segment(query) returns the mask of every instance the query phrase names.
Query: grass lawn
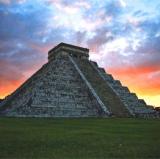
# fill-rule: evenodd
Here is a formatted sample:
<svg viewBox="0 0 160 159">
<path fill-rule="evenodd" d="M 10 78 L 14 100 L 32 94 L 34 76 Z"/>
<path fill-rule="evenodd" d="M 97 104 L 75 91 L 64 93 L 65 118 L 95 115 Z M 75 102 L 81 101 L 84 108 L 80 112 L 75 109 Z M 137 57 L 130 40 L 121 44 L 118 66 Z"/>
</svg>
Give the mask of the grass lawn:
<svg viewBox="0 0 160 159">
<path fill-rule="evenodd" d="M 100 119 L 91 118 L 87 119 L 55 119 L 47 118 L 49 119 L 39 118 L 0 118 L 0 159 L 113 159 L 111 158 L 133 159 L 137 158 L 138 159 L 160 159 L 160 120 L 154 119 L 144 120 L 146 119 L 124 119 L 120 118 Z"/>
</svg>

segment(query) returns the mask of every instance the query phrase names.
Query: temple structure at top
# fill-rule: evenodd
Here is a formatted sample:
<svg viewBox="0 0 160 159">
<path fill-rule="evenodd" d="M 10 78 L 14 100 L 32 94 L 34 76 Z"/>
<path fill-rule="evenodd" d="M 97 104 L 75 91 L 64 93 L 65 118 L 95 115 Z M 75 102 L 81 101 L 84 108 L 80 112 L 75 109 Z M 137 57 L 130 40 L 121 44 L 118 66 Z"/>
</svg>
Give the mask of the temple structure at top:
<svg viewBox="0 0 160 159">
<path fill-rule="evenodd" d="M 71 55 L 72 57 L 76 57 L 82 59 L 88 59 L 89 57 L 89 49 L 73 45 L 64 43 L 61 43 L 59 44 L 48 52 L 48 60 L 51 60 L 55 58 L 59 53 L 65 55 Z"/>
</svg>

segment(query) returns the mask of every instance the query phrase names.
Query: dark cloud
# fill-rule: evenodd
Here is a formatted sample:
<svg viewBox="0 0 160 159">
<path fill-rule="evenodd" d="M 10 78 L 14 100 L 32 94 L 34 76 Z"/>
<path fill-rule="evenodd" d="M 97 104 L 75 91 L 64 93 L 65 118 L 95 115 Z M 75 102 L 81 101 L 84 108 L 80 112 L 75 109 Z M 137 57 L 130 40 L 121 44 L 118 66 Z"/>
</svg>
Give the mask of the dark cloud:
<svg viewBox="0 0 160 159">
<path fill-rule="evenodd" d="M 24 40 L 26 39 L 30 39 L 34 38 L 36 40 L 41 37 L 38 34 L 38 32 L 43 30 L 46 26 L 46 21 L 44 13 L 42 11 L 29 13 L 29 14 L 14 13 L 10 11 L 4 12 L 6 11 L 1 11 L 0 13 L 0 17 L 1 21 L 0 26 L 1 30 L 0 31 L 0 38 L 4 40 L 13 39 L 20 39 Z"/>
<path fill-rule="evenodd" d="M 76 36 L 75 34 L 76 38 L 77 44 L 80 44 L 85 40 L 86 36 L 86 32 L 82 32 L 78 31 L 80 32 L 76 32 Z"/>
<path fill-rule="evenodd" d="M 37 43 L 38 41 L 40 46 L 40 43 L 41 35 L 37 34 L 45 28 L 45 20 L 43 17 L 42 10 L 41 12 L 34 12 L 20 13 L 17 8 L 17 10 L 16 11 L 15 6 L 8 6 L 0 5 L 0 20 L 1 18 L 0 27 L 0 57 L 1 67 L 0 74 L 1 80 L 3 79 L 7 81 L 10 81 L 12 77 L 14 81 L 14 78 L 19 79 L 23 77 L 24 72 L 28 71 L 33 68 L 40 64 L 38 63 L 44 59 L 44 54 L 43 56 L 42 52 L 37 52 L 36 48 L 32 48 L 30 44 Z M 42 14 L 42 16 L 39 16 L 39 14 Z"/>
<path fill-rule="evenodd" d="M 102 29 L 97 29 L 95 32 L 95 36 L 94 36 L 90 39 L 87 41 L 87 43 L 90 49 L 91 48 L 93 51 L 98 52 L 99 48 L 104 44 L 112 40 L 113 40 L 114 37 L 112 36 L 110 31 L 106 28 L 100 28 Z"/>
<path fill-rule="evenodd" d="M 49 17 L 50 19 L 49 11 L 44 7 L 40 7 L 35 8 L 29 5 L 21 10 L 21 6 L 16 5 L 0 5 L 0 20 L 1 18 L 0 27 L 0 60 L 1 64 L 0 68 L 0 73 L 1 81 L 6 81 L 10 82 L 16 80 L 22 79 L 25 73 L 29 71 L 33 72 L 39 68 L 46 61 L 47 57 L 47 51 L 53 47 L 57 43 L 63 41 L 65 34 L 66 30 L 61 28 L 56 28 L 52 29 L 47 26 Z M 15 77 L 12 77 L 14 73 Z"/>
<path fill-rule="evenodd" d="M 160 26 L 159 28 L 160 24 L 160 16 L 158 17 L 157 17 L 154 19 L 147 19 L 141 22 L 140 23 L 138 26 L 139 27 L 148 34 L 148 35 L 151 39 L 154 35 L 155 36 L 156 33 L 160 32 Z"/>
<path fill-rule="evenodd" d="M 17 80 L 23 77 L 23 76 L 22 72 L 19 72 L 19 71 L 15 65 L 15 63 L 12 63 L 8 61 L 3 59 L 2 61 L 0 58 L 0 74 L 1 80 L 4 79 L 2 80 L 8 81 Z M 4 67 L 5 69 L 5 70 L 3 69 Z"/>
<path fill-rule="evenodd" d="M 99 61 L 99 63 L 103 63 L 104 68 L 105 67 L 126 67 L 130 66 L 137 67 L 156 67 L 156 72 L 158 67 L 159 69 L 160 67 L 160 26 L 160 22 L 159 20 L 160 18 L 156 16 L 156 18 L 154 17 L 145 19 L 143 18 L 139 21 L 137 21 L 137 24 L 114 20 L 109 25 L 96 30 L 95 34 L 92 38 L 88 40 L 88 43 L 89 47 L 99 48 L 103 45 L 111 42 L 117 39 L 122 37 L 126 39 L 127 40 L 129 44 L 123 51 L 119 50 L 115 51 L 116 50 L 104 50 L 102 51 L 107 53 L 101 57 Z M 134 13 L 134 14 L 138 16 L 142 16 L 148 13 L 145 13 L 139 10 Z M 139 38 L 139 43 L 135 50 L 133 46 L 133 42 Z M 111 33 L 110 36 L 105 36 L 108 34 L 106 33 Z M 133 34 L 138 37 L 132 37 Z M 135 29 L 139 29 L 138 33 Z M 115 61 L 114 63 L 112 62 Z"/>
<path fill-rule="evenodd" d="M 109 16 L 116 17 L 123 13 L 123 9 L 124 9 L 121 4 L 119 0 L 113 0 L 108 3 L 107 4 L 105 8 L 107 16 L 108 15 Z"/>
<path fill-rule="evenodd" d="M 160 21 L 158 16 L 157 19 L 149 19 L 145 20 L 138 25 L 138 26 L 142 31 L 141 33 L 146 35 L 145 38 L 141 42 L 139 46 L 136 50 L 137 51 L 132 50 L 134 53 L 134 59 L 136 59 L 135 63 L 138 65 L 143 66 L 151 67 L 155 66 L 160 68 L 160 34 L 160 30 L 159 25 L 160 27 Z"/>
<path fill-rule="evenodd" d="M 138 10 L 134 12 L 133 15 L 133 16 L 138 17 L 148 16 L 149 14 L 148 13 L 141 10 Z"/>
<path fill-rule="evenodd" d="M 155 39 L 151 38 L 153 39 L 147 39 L 147 41 L 145 42 L 139 47 L 134 55 L 134 57 L 138 60 L 136 60 L 137 65 L 141 65 L 149 67 L 153 67 L 154 66 L 159 67 L 160 70 L 160 48 L 159 44 L 160 42 L 160 38 L 153 38 Z"/>
</svg>

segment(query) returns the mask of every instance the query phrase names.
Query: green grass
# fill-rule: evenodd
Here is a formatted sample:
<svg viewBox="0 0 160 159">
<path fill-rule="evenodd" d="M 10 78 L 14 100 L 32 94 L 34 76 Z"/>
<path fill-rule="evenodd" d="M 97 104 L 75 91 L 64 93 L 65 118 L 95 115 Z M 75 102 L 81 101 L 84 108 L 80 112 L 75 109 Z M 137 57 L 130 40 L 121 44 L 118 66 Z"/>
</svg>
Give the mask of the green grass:
<svg viewBox="0 0 160 159">
<path fill-rule="evenodd" d="M 131 158 L 146 159 L 146 158 L 151 159 L 151 158 L 156 159 L 160 158 L 160 120 L 128 119 L 119 119 L 115 118 L 105 119 L 97 119 L 93 118 L 87 119 L 61 119 L 27 118 L 0 118 L 0 158 L 5 159 L 73 159 L 99 159 L 118 158 L 127 159 Z"/>
</svg>

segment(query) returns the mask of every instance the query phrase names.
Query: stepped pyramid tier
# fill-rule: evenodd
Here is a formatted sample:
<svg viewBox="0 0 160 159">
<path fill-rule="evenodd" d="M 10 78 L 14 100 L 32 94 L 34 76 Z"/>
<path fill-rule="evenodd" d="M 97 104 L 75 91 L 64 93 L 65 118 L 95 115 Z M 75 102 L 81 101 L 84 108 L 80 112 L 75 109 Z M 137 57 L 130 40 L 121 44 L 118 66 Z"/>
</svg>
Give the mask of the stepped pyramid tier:
<svg viewBox="0 0 160 159">
<path fill-rule="evenodd" d="M 116 80 L 109 74 L 107 74 L 103 68 L 99 68 L 96 62 L 89 61 L 89 49 L 71 45 L 65 43 L 61 43 L 48 52 L 48 62 L 42 66 L 42 67 L 14 92 L 3 100 L 0 104 L 0 114 L 5 116 L 28 117 L 108 117 L 112 116 L 121 117 L 155 117 L 159 114 L 151 107 L 147 106 L 144 100 L 139 99 L 135 94 L 130 92 L 128 88 L 123 86 L 120 81 Z"/>
</svg>

